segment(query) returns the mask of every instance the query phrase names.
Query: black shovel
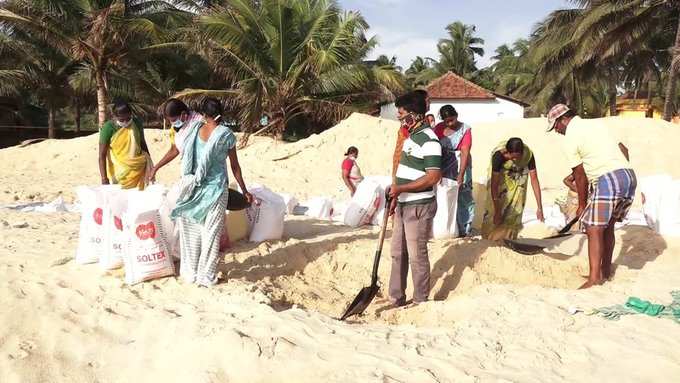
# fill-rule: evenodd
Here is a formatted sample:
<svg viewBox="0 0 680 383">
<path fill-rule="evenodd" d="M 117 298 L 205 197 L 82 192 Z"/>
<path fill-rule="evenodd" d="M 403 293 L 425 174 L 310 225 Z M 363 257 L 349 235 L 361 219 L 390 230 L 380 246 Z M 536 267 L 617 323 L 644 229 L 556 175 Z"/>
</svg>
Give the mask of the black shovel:
<svg viewBox="0 0 680 383">
<path fill-rule="evenodd" d="M 376 295 L 379 289 L 378 280 L 378 269 L 389 216 L 390 206 L 389 189 L 386 192 L 386 204 L 377 249 L 375 253 L 370 286 L 364 287 L 362 288 L 356 297 L 348 307 L 340 319 L 343 320 L 353 315 L 358 315 L 364 312 Z"/>
<path fill-rule="evenodd" d="M 232 211 L 236 211 L 245 209 L 250 206 L 247 200 L 243 194 L 236 190 L 229 188 L 228 193 L 227 210 Z"/>
<path fill-rule="evenodd" d="M 534 255 L 543 252 L 546 246 L 535 245 L 523 243 L 513 240 L 506 239 L 504 242 L 507 247 L 518 253 L 526 255 Z M 553 239 L 565 237 L 571 235 L 569 232 L 572 227 L 579 220 L 579 216 L 573 219 L 563 228 L 555 235 L 543 239 Z"/>
<path fill-rule="evenodd" d="M 556 235 L 550 236 L 544 239 L 552 239 L 559 238 L 571 235 L 569 232 L 573 226 L 575 224 L 578 222 L 580 217 L 575 217 L 569 222 L 565 225 L 565 227 L 560 230 Z"/>
</svg>

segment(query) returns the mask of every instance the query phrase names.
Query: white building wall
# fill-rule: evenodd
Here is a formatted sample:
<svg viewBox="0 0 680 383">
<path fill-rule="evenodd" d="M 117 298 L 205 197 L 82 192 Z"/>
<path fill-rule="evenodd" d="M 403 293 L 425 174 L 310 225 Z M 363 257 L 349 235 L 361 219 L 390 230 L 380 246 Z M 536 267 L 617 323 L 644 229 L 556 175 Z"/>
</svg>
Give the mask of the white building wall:
<svg viewBox="0 0 680 383">
<path fill-rule="evenodd" d="M 449 104 L 453 105 L 459 115 L 459 119 L 466 123 L 472 124 L 488 122 L 493 122 L 506 119 L 520 119 L 524 118 L 524 106 L 501 98 L 497 98 L 493 100 L 450 100 L 442 99 L 432 100 L 429 113 L 434 114 L 438 123 L 440 121 L 439 114 L 439 109 L 444 105 Z M 396 109 L 393 103 L 382 105 L 380 116 L 383 118 L 396 120 Z"/>
</svg>

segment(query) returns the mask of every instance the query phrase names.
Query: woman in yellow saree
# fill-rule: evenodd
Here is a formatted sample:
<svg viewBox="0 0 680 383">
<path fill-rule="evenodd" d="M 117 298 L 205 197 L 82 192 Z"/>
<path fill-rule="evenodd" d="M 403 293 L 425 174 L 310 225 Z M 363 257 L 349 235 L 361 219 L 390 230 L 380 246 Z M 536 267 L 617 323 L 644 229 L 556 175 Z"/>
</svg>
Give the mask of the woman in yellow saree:
<svg viewBox="0 0 680 383">
<path fill-rule="evenodd" d="M 483 218 L 482 233 L 483 238 L 493 240 L 516 239 L 523 226 L 522 219 L 526 198 L 528 180 L 530 177 L 537 204 L 537 219 L 544 221 L 540 185 L 537 174 L 535 160 L 533 153 L 519 138 L 512 138 L 506 142 L 500 143 L 492 153 L 489 182 L 486 189 L 490 192 L 487 197 L 485 213 Z"/>
<path fill-rule="evenodd" d="M 102 184 L 118 184 L 124 189 L 137 188 L 142 191 L 146 186 L 152 165 L 147 145 L 144 136 L 143 124 L 139 119 L 133 118 L 131 107 L 127 103 L 119 101 L 114 103 L 112 110 L 114 119 L 106 122 L 100 130 L 99 151 L 99 167 Z"/>
</svg>

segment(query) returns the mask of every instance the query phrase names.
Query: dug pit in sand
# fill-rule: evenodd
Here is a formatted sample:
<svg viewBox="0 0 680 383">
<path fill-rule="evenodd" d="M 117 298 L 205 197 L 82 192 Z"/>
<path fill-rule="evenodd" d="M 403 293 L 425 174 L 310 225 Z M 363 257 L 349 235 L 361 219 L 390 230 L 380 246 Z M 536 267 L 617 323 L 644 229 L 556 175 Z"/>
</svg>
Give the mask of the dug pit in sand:
<svg viewBox="0 0 680 383">
<path fill-rule="evenodd" d="M 284 242 L 257 245 L 238 244 L 226 257 L 225 264 L 219 266 L 229 280 L 238 279 L 253 282 L 272 298 L 276 309 L 285 309 L 295 306 L 321 312 L 333 317 L 338 317 L 371 276 L 371 261 L 378 234 L 375 228 L 363 228 L 358 230 L 302 219 L 294 219 L 287 222 L 287 231 L 291 238 Z M 432 300 L 445 300 L 455 294 L 465 293 L 475 286 L 487 283 L 522 285 L 534 285 L 570 289 L 576 288 L 583 280 L 581 276 L 587 271 L 587 261 L 582 257 L 529 256 L 518 254 L 491 241 L 471 239 L 435 240 L 430 246 L 430 259 L 432 266 Z M 359 321 L 390 321 L 390 311 L 381 310 L 389 304 L 384 285 L 373 303 Z M 380 267 L 379 280 L 388 281 L 389 267 Z M 407 295 L 413 291 L 410 285 L 407 289 Z"/>
</svg>

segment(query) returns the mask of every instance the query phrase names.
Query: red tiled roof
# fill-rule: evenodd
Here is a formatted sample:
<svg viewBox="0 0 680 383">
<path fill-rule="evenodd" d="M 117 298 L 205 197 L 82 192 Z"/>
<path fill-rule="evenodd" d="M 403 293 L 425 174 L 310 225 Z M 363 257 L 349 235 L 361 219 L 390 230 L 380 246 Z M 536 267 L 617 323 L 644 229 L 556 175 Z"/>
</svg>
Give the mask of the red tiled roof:
<svg viewBox="0 0 680 383">
<path fill-rule="evenodd" d="M 495 99 L 496 97 L 493 93 L 451 72 L 447 72 L 447 73 L 430 83 L 426 89 L 430 98 L 433 99 Z"/>
</svg>

